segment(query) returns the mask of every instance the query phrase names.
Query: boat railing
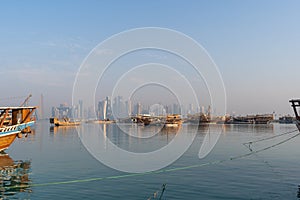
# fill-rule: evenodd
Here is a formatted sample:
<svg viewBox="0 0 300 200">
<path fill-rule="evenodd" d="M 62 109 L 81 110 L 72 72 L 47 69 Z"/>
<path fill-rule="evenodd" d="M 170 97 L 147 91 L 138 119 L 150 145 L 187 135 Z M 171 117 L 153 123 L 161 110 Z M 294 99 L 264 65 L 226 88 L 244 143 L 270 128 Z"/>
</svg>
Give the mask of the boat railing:
<svg viewBox="0 0 300 200">
<path fill-rule="evenodd" d="M 0 128 L 0 132 L 5 132 L 17 130 L 17 129 L 19 125 L 11 125 L 13 126 L 8 126 Z"/>
<path fill-rule="evenodd" d="M 13 131 L 18 130 L 16 131 L 21 131 L 25 128 L 29 126 L 28 124 L 32 122 L 33 121 L 25 123 L 13 125 L 1 127 L 0 129 L 0 133 L 5 132 Z"/>
</svg>

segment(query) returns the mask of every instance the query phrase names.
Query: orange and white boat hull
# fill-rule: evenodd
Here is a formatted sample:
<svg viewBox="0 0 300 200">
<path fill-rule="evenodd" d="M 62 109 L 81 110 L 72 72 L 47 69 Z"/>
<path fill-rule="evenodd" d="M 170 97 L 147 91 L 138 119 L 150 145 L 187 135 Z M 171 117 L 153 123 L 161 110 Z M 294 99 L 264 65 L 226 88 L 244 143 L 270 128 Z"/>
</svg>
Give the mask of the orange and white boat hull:
<svg viewBox="0 0 300 200">
<path fill-rule="evenodd" d="M 30 122 L 20 124 L 9 126 L 4 127 L 0 128 L 0 151 L 2 151 L 8 148 L 13 142 L 18 135 L 19 134 L 21 134 L 21 131 L 33 125 L 34 123 L 34 121 L 30 121 Z"/>
</svg>

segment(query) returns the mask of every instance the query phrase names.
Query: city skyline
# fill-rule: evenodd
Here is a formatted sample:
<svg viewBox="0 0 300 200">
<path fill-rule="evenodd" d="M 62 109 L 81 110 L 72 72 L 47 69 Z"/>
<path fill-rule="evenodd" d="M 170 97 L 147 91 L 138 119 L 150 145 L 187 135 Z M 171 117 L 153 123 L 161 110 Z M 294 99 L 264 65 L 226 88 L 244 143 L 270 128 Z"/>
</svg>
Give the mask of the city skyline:
<svg viewBox="0 0 300 200">
<path fill-rule="evenodd" d="M 97 101 L 97 106 L 96 104 L 94 112 L 92 107 L 83 109 L 83 101 L 78 102 L 78 104 L 72 106 L 65 103 L 62 103 L 57 106 L 53 106 L 51 109 L 51 117 L 56 117 L 61 118 L 65 117 L 79 119 L 91 119 L 96 118 L 102 120 L 119 119 L 126 118 L 131 116 L 144 115 L 158 116 L 170 114 L 181 114 L 183 115 L 201 113 L 206 113 L 210 112 L 210 106 L 202 106 L 196 107 L 192 104 L 184 105 L 180 105 L 176 103 L 164 104 L 147 104 L 137 101 L 131 101 L 130 99 L 124 100 L 122 96 L 116 96 L 113 100 L 108 96 L 101 100 Z"/>
<path fill-rule="evenodd" d="M 103 99 L 98 101 L 96 107 L 84 107 L 84 101 L 79 100 L 78 104 L 73 105 L 69 105 L 66 103 L 62 103 L 57 106 L 53 106 L 51 109 L 51 117 L 64 118 L 82 119 L 115 120 L 124 119 L 139 115 L 160 116 L 165 116 L 174 114 L 178 114 L 184 117 L 200 114 L 211 115 L 216 117 L 233 116 L 244 116 L 267 115 L 273 115 L 277 119 L 282 116 L 286 116 L 289 114 L 279 114 L 275 112 L 265 113 L 252 113 L 242 114 L 233 112 L 231 113 L 227 113 L 224 115 L 218 115 L 217 110 L 212 110 L 210 105 L 205 106 L 203 105 L 196 107 L 194 104 L 182 105 L 176 103 L 170 104 L 146 104 L 139 101 L 131 101 L 130 99 L 124 100 L 122 96 L 118 96 L 113 99 L 108 96 Z"/>
</svg>

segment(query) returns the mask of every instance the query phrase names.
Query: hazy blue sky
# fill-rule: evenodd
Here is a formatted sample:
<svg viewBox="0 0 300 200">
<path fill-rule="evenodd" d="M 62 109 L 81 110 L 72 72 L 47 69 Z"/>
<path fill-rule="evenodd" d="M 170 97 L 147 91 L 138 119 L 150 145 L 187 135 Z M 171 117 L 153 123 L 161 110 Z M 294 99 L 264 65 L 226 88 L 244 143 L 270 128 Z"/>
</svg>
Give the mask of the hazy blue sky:
<svg viewBox="0 0 300 200">
<path fill-rule="evenodd" d="M 218 66 L 223 77 L 227 93 L 229 112 L 243 113 L 270 113 L 274 111 L 281 113 L 291 113 L 288 99 L 300 96 L 300 1 L 254 0 L 216 1 L 212 0 L 206 1 L 120 1 L 60 1 L 0 1 L 0 50 L 1 98 L 26 95 L 30 93 L 34 95 L 32 103 L 37 105 L 40 93 L 44 94 L 46 107 L 61 102 L 71 103 L 72 88 L 76 72 L 84 58 L 97 44 L 112 35 L 133 28 L 151 26 L 169 28 L 185 33 L 201 44 L 210 54 Z"/>
</svg>

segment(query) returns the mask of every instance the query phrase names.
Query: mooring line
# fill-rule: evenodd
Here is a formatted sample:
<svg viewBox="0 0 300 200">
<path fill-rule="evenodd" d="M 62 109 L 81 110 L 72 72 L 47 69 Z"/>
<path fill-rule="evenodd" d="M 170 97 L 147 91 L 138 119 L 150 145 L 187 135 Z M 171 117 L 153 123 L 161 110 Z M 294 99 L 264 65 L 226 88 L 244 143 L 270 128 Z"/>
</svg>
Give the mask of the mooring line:
<svg viewBox="0 0 300 200">
<path fill-rule="evenodd" d="M 264 138 L 257 140 L 252 141 L 244 143 L 242 144 L 244 145 L 248 144 L 252 144 L 263 141 L 272 139 L 278 137 L 289 134 L 293 133 L 299 130 L 297 129 L 295 129 L 295 130 L 287 132 L 273 136 L 265 138 Z"/>
<path fill-rule="evenodd" d="M 81 179 L 66 181 L 61 181 L 44 183 L 40 183 L 32 184 L 21 186 L 13 186 L 3 187 L 6 189 L 18 188 L 23 189 L 21 188 L 38 187 L 56 185 L 61 185 L 79 183 L 107 180 L 124 178 L 142 176 L 152 174 L 162 174 L 160 173 L 179 171 L 186 170 L 194 168 L 204 167 L 204 166 L 220 164 L 224 162 L 235 160 L 251 156 L 251 155 L 259 153 L 275 147 L 285 143 L 294 138 L 300 135 L 300 133 L 298 133 L 286 139 L 274 144 L 261 149 L 244 154 L 232 157 L 226 159 L 213 161 L 205 163 L 192 165 L 181 167 L 172 168 L 168 169 L 164 169 L 156 171 L 140 173 L 135 173 L 129 174 L 119 175 L 104 177 L 89 178 L 85 179 Z"/>
<path fill-rule="evenodd" d="M 287 142 L 292 139 L 300 135 L 300 133 L 298 133 L 294 135 L 293 136 L 286 139 L 282 141 L 277 143 L 261 149 L 255 151 L 251 151 L 250 153 L 235 157 L 235 159 L 242 158 L 244 156 L 246 157 L 253 154 L 259 153 L 263 151 L 265 151 L 272 148 L 280 145 L 286 142 Z"/>
</svg>

